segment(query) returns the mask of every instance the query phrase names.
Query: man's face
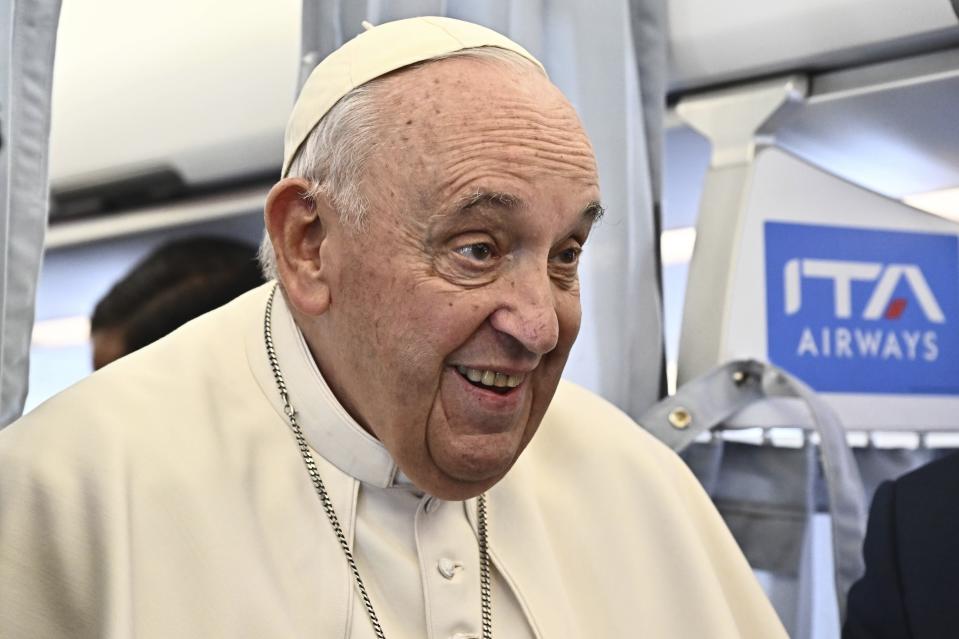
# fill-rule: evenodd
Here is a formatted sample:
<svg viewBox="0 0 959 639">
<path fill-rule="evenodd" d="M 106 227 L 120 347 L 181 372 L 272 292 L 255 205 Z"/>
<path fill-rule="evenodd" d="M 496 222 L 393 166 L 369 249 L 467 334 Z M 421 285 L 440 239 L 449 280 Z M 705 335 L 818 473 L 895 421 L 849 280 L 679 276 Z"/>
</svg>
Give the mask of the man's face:
<svg viewBox="0 0 959 639">
<path fill-rule="evenodd" d="M 355 418 L 387 447 L 401 470 L 422 490 L 446 499 L 465 499 L 486 490 L 506 473 L 533 436 L 554 393 L 580 324 L 578 265 L 580 251 L 599 212 L 598 181 L 592 149 L 570 105 L 543 76 L 504 65 L 455 57 L 383 79 L 387 107 L 379 126 L 380 141 L 367 168 L 363 189 L 369 201 L 367 228 L 354 232 L 333 224 L 321 253 L 331 268 L 329 310 L 303 327 L 311 348 L 336 395 Z"/>
</svg>

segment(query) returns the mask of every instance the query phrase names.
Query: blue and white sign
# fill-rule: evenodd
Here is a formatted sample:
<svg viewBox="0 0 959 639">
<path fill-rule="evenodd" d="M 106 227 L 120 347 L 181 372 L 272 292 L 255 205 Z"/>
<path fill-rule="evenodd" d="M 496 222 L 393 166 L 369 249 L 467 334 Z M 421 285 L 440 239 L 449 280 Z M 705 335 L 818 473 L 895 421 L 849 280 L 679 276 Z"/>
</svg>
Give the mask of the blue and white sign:
<svg viewBox="0 0 959 639">
<path fill-rule="evenodd" d="M 959 395 L 959 238 L 955 235 L 877 230 L 768 221 L 764 222 L 768 358 L 798 376 L 819 391 L 841 393 Z"/>
</svg>

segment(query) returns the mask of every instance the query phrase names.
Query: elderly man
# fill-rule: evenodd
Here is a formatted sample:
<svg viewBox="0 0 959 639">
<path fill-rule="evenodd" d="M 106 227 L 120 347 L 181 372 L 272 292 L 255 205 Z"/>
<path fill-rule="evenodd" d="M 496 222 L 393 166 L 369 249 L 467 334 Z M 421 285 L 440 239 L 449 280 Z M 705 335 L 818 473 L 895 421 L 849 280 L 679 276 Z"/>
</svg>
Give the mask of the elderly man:
<svg viewBox="0 0 959 639">
<path fill-rule="evenodd" d="M 593 152 L 573 110 L 529 53 L 494 32 L 452 19 L 422 18 L 373 27 L 322 62 L 303 89 L 288 126 L 284 178 L 271 189 L 264 212 L 270 239 L 263 252 L 280 285 L 266 285 L 105 369 L 42 406 L 0 435 L 0 636 L 18 637 L 511 637 L 739 637 L 774 638 L 784 633 L 731 537 L 695 480 L 678 459 L 612 406 L 559 379 L 580 322 L 577 266 L 592 225 L 602 212 Z"/>
</svg>

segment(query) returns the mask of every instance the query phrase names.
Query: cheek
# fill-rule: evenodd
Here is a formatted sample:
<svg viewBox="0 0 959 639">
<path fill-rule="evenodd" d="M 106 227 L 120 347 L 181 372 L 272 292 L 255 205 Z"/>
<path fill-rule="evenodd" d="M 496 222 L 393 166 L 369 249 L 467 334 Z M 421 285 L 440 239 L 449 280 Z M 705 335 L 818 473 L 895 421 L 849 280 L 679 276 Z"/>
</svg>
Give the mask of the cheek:
<svg viewBox="0 0 959 639">
<path fill-rule="evenodd" d="M 481 328 L 483 324 L 495 308 L 487 296 L 478 291 L 447 290 L 443 284 L 431 291 L 417 290 L 409 299 L 412 310 L 410 317 L 411 338 L 425 342 L 437 355 L 443 361 L 453 352 L 468 342 Z"/>
<path fill-rule="evenodd" d="M 470 340 L 490 314 L 489 301 L 475 291 L 449 291 L 443 282 L 415 282 L 402 278 L 392 278 L 389 286 L 377 292 L 370 291 L 361 281 L 357 282 L 357 297 L 353 297 L 352 311 L 345 319 L 348 331 L 357 339 L 365 338 L 369 351 L 376 354 L 381 372 L 387 368 L 399 373 L 396 377 L 404 379 L 405 389 L 435 387 L 450 355 Z"/>
<path fill-rule="evenodd" d="M 561 292 L 557 300 L 556 310 L 560 333 L 560 339 L 561 345 L 565 345 L 567 350 L 571 347 L 577 336 L 581 325 L 581 305 L 578 291 Z"/>
</svg>

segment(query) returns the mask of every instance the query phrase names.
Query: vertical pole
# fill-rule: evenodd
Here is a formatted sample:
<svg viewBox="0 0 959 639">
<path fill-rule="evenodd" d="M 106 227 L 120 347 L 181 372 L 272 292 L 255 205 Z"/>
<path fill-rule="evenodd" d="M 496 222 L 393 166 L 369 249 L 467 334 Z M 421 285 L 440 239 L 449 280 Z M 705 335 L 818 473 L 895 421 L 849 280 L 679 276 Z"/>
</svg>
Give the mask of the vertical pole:
<svg viewBox="0 0 959 639">
<path fill-rule="evenodd" d="M 0 427 L 7 425 L 21 415 L 27 392 L 30 342 L 33 320 L 36 288 L 42 256 L 48 209 L 48 155 L 53 67 L 60 0 L 0 0 L 0 103 L 0 257 Z"/>
<path fill-rule="evenodd" d="M 677 378 L 679 384 L 706 372 L 719 363 L 719 352 L 726 322 L 728 280 L 732 272 L 744 208 L 757 147 L 766 141 L 757 134 L 762 126 L 786 106 L 801 101 L 806 95 L 807 83 L 804 77 L 790 76 L 680 100 L 676 110 L 680 117 L 710 141 L 712 148 L 710 165 L 704 186 L 696 230 L 696 243 L 690 266 L 682 324 Z"/>
</svg>

